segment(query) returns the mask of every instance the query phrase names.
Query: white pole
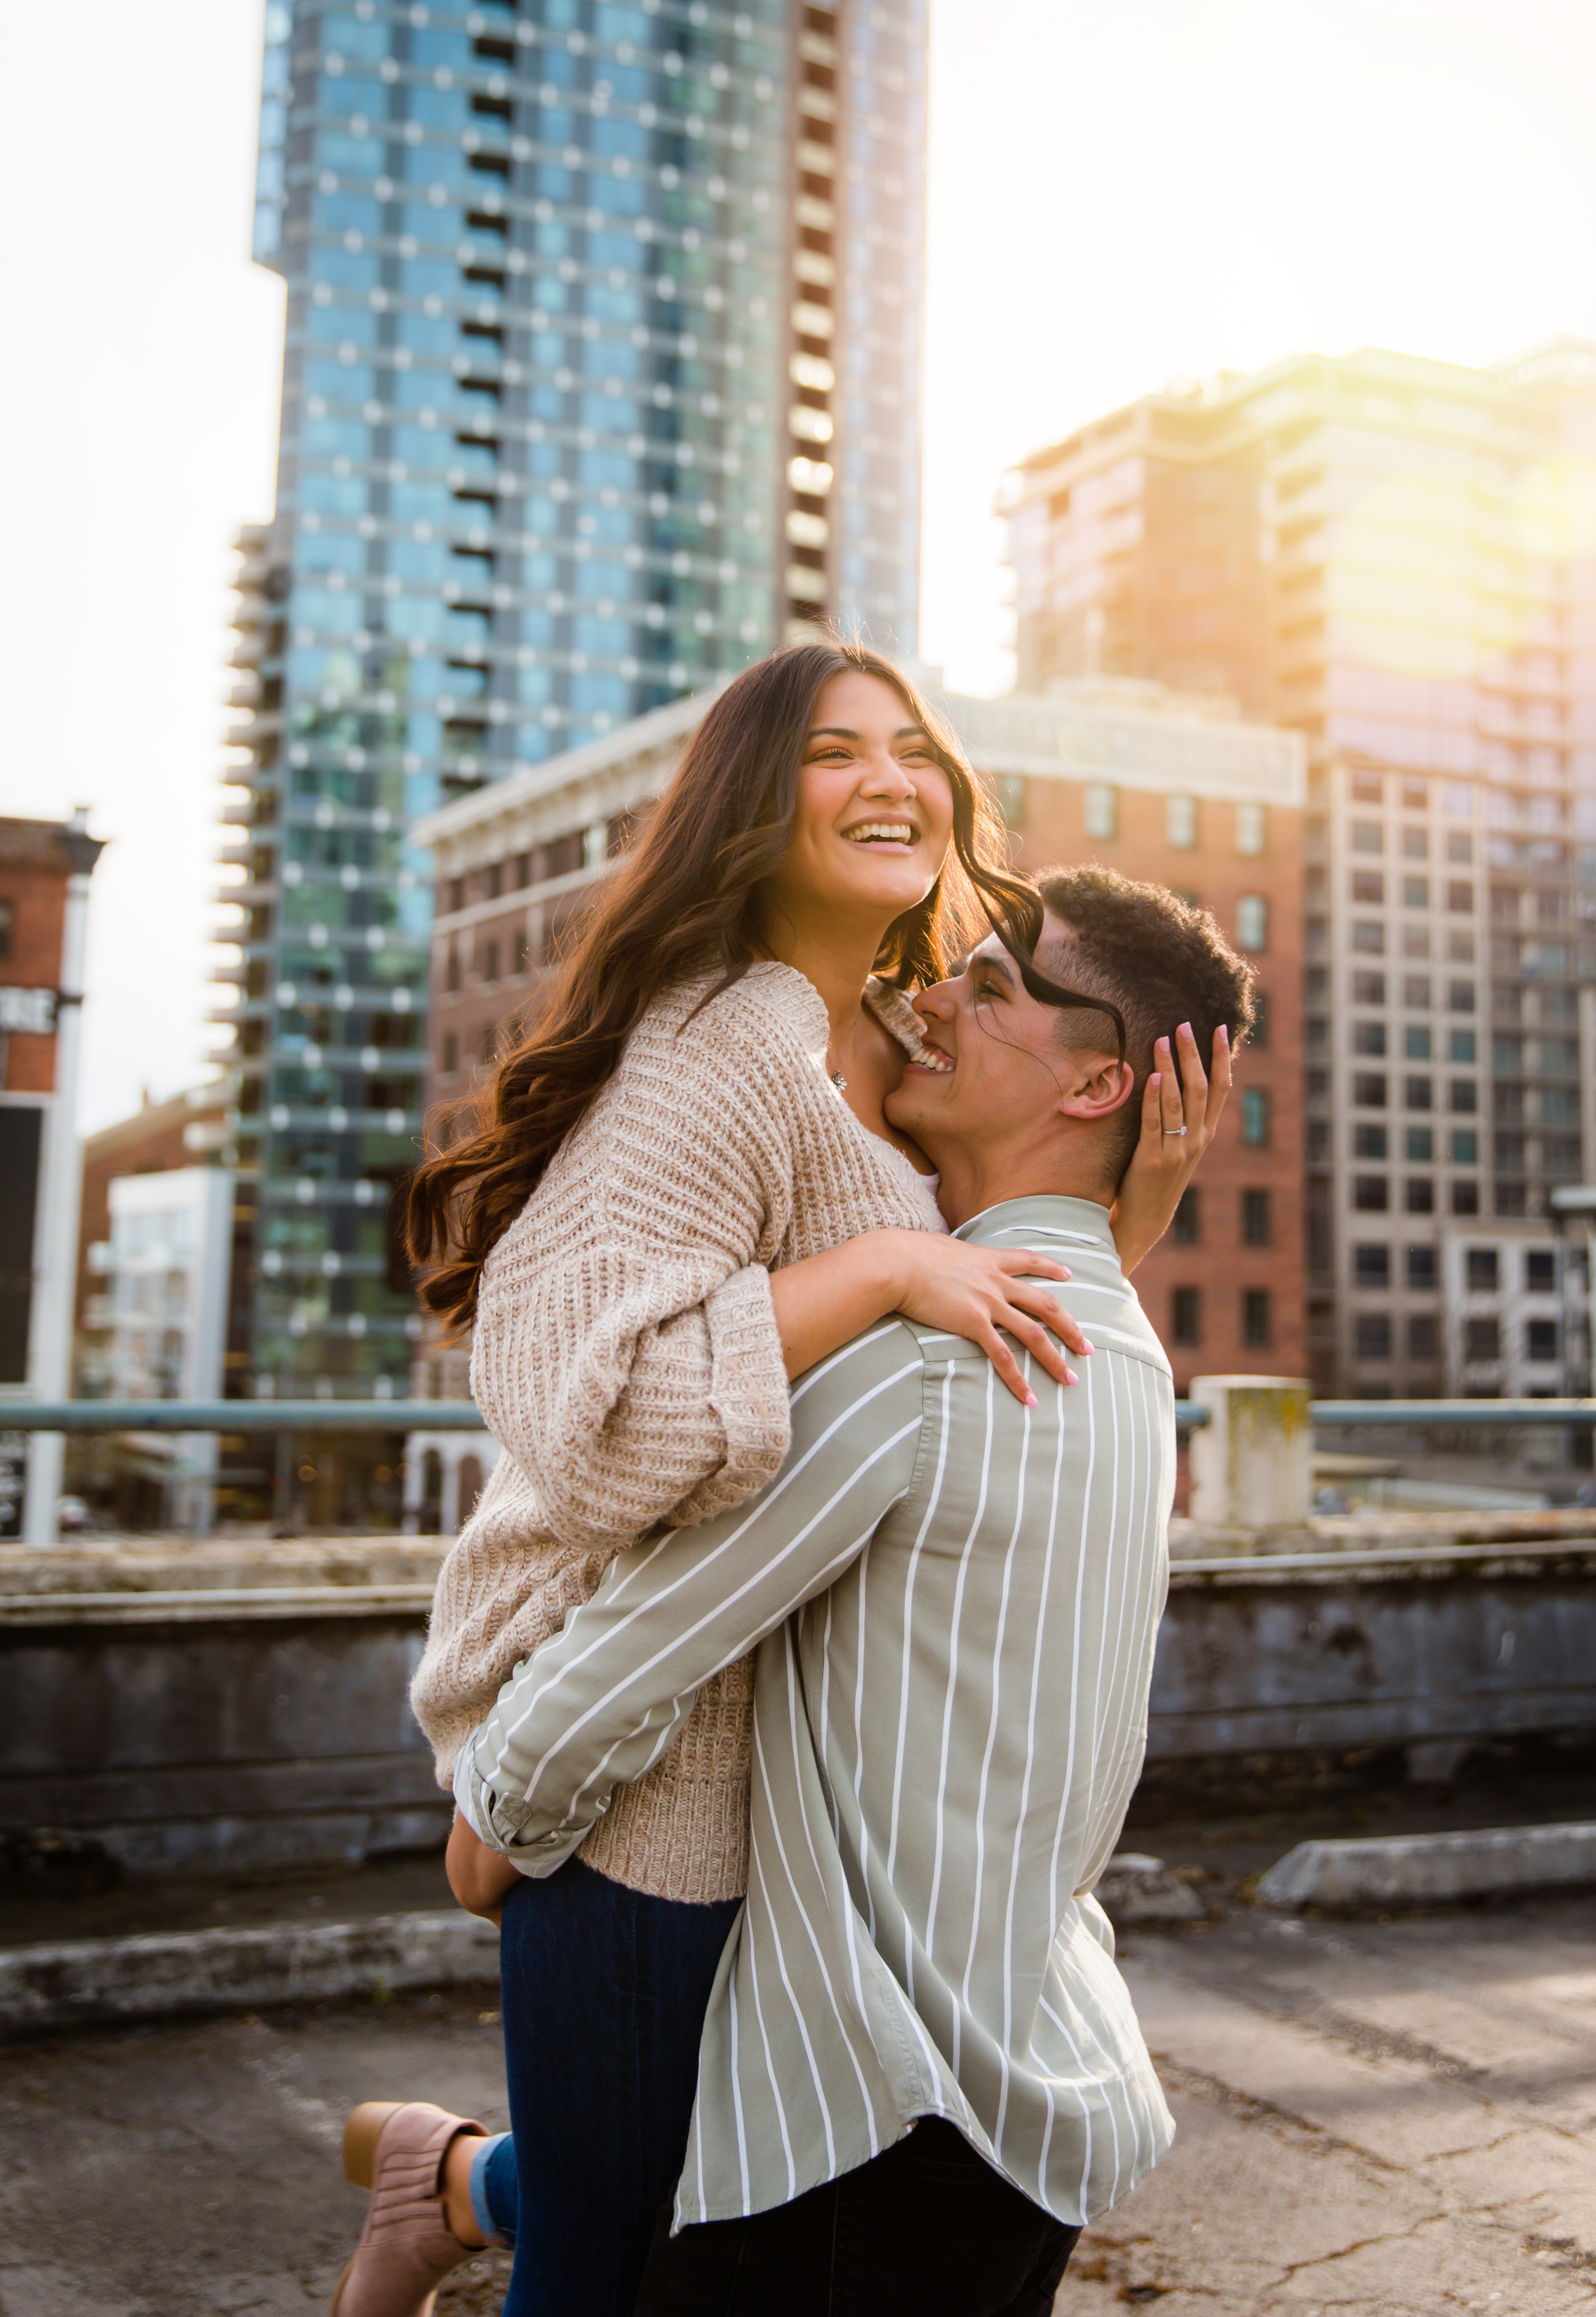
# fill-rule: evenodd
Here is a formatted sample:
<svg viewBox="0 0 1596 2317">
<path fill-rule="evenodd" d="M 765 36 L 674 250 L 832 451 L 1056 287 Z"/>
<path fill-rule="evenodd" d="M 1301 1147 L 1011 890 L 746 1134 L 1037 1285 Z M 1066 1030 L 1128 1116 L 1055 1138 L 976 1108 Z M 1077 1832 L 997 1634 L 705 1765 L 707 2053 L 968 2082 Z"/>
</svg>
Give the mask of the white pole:
<svg viewBox="0 0 1596 2317">
<path fill-rule="evenodd" d="M 70 864 L 66 893 L 56 1029 L 54 1092 L 46 1114 L 40 1156 L 38 1258 L 31 1317 L 29 1376 L 32 1399 L 59 1401 L 69 1397 L 83 1156 L 77 1125 L 77 1084 L 80 1063 L 82 1001 L 90 877 L 102 844 L 86 836 L 86 809 L 78 808 L 66 830 Z M 32 1547 L 58 1543 L 58 1510 L 63 1468 L 64 1436 L 31 1434 L 22 1527 L 22 1541 Z"/>
</svg>

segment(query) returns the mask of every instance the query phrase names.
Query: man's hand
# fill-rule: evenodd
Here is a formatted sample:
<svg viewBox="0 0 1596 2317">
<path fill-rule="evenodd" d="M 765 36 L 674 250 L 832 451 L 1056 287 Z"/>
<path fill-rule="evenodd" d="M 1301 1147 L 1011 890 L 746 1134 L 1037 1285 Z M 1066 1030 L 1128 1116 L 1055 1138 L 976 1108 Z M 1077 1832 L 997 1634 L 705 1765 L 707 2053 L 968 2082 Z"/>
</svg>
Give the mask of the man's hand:
<svg viewBox="0 0 1596 2317">
<path fill-rule="evenodd" d="M 446 1851 L 446 1874 L 452 1892 L 463 1910 L 499 1925 L 503 1901 L 520 1877 L 510 1861 L 483 1843 L 457 1808 Z"/>
</svg>

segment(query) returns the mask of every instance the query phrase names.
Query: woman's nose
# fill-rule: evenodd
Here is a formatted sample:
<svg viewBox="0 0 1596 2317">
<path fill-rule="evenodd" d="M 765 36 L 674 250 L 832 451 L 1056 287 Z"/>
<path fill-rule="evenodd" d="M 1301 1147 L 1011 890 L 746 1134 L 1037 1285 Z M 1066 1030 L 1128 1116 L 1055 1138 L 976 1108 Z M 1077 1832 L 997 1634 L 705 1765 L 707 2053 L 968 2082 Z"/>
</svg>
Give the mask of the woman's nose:
<svg viewBox="0 0 1596 2317">
<path fill-rule="evenodd" d="M 872 793 L 892 796 L 907 801 L 914 798 L 917 793 L 910 774 L 888 751 L 870 762 L 864 784 Z"/>
</svg>

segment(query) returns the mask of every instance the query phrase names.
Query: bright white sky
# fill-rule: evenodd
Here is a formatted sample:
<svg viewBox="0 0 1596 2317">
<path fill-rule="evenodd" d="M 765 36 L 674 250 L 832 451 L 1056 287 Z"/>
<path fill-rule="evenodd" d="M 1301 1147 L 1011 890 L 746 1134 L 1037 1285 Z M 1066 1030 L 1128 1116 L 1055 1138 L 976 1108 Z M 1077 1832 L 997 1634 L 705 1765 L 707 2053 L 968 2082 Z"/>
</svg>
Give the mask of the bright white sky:
<svg viewBox="0 0 1596 2317">
<path fill-rule="evenodd" d="M 1591 132 L 1596 14 L 1583 0 L 934 0 L 924 654 L 960 688 L 996 693 L 1010 680 L 992 498 L 1006 463 L 1091 416 L 1174 377 L 1253 368 L 1300 348 L 1342 352 L 1369 342 L 1475 363 L 1567 330 L 1596 337 L 1596 139 Z M 84 1118 L 90 1129 L 194 1078 L 201 1065 L 232 532 L 270 510 L 282 319 L 281 285 L 247 261 L 261 0 L 81 0 L 72 13 L 70 151 L 62 143 L 59 12 L 0 0 L 0 265 L 8 356 L 0 375 L 0 812 L 58 815 L 83 801 L 111 845 L 95 879 Z"/>
</svg>

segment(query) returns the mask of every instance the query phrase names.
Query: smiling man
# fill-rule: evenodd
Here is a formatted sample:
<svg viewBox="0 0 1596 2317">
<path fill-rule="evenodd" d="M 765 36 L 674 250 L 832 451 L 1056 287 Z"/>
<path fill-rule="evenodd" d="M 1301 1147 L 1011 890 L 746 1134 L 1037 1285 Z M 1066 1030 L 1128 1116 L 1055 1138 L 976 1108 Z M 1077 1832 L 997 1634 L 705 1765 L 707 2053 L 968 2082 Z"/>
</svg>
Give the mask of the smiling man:
<svg viewBox="0 0 1596 2317">
<path fill-rule="evenodd" d="M 897 1318 L 870 1328 L 794 1386 L 792 1448 L 778 1478 L 751 1504 L 620 1555 L 593 1596 L 523 1668 L 461 1757 L 456 1798 L 475 1835 L 524 1874 L 550 1874 L 578 1847 L 620 1784 L 659 1759 L 704 1681 L 758 1642 L 751 1880 L 704 2023 L 696 2107 L 673 2217 L 662 2215 L 638 2312 L 656 2317 L 811 2317 L 842 2308 L 1045 2317 L 1080 2227 L 1121 2197 L 1165 2150 L 1172 2129 L 1090 1888 L 1112 1852 L 1142 1760 L 1153 1637 L 1163 1598 L 1175 1443 L 1170 1366 L 1118 1265 L 1108 1211 L 1140 1131 L 1139 1105 L 1176 1029 L 1191 1078 L 1250 1019 L 1249 974 L 1206 917 L 1161 890 L 1084 871 L 1043 879 L 1047 926 L 1034 962 L 985 942 L 960 977 L 919 997 L 928 1051 L 890 1101 L 892 1118 L 940 1167 L 946 1217 L 971 1242 L 1057 1255 L 1074 1273 L 1061 1296 L 1096 1346 L 1078 1387 L 1060 1387 L 1026 1354 L 1030 1406 L 1003 1389 L 979 1347 Z"/>
</svg>

